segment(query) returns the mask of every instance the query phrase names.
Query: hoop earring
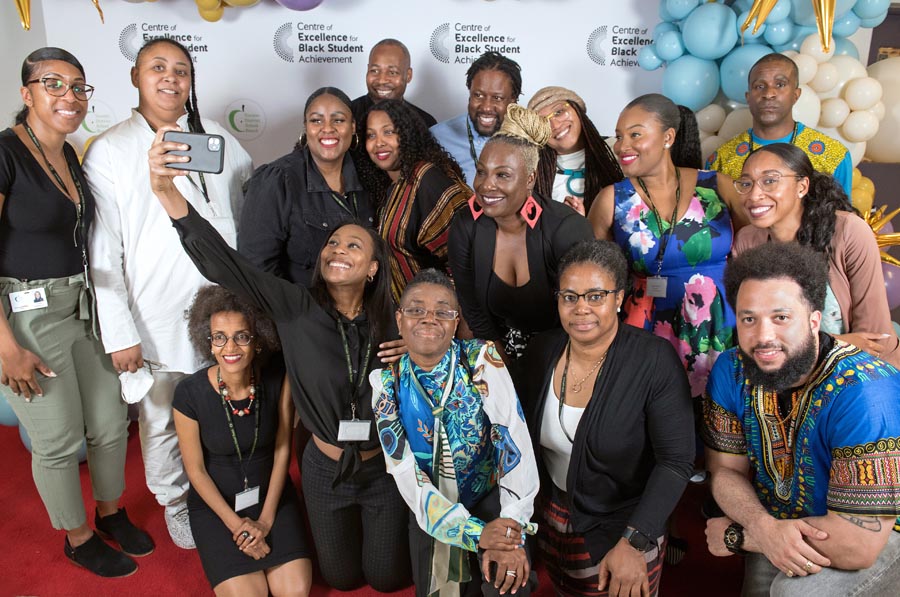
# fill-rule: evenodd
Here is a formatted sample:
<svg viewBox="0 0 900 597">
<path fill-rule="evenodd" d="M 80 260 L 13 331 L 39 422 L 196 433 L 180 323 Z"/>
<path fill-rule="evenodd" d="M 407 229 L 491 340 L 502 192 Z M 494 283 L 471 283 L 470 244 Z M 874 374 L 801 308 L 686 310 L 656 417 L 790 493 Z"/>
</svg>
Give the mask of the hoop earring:
<svg viewBox="0 0 900 597">
<path fill-rule="evenodd" d="M 528 199 L 525 202 L 519 213 L 532 230 L 535 226 L 543 210 L 539 203 L 535 200 L 533 196 L 529 195 Z"/>
<path fill-rule="evenodd" d="M 359 147 L 360 143 L 360 138 L 358 134 L 359 133 L 354 132 L 352 138 L 351 144 L 349 149 L 352 151 L 356 150 Z"/>
<path fill-rule="evenodd" d="M 473 194 L 467 202 L 473 217 L 473 220 L 477 220 L 483 213 L 483 208 L 477 204 L 476 200 L 476 196 Z"/>
<path fill-rule="evenodd" d="M 307 137 L 306 132 L 302 133 L 298 140 L 299 145 L 300 149 L 305 149 L 307 145 Z"/>
<path fill-rule="evenodd" d="M 374 281 L 374 276 L 372 275 L 368 275 L 366 278 L 367 282 L 371 283 L 372 282 Z"/>
</svg>

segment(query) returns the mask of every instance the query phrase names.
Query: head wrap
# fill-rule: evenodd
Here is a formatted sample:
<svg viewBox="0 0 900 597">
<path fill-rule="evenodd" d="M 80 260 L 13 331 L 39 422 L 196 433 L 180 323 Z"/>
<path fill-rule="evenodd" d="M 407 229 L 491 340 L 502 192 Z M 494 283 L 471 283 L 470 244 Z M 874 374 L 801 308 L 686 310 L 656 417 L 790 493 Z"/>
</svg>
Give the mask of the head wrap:
<svg viewBox="0 0 900 597">
<path fill-rule="evenodd" d="M 537 91 L 528 103 L 528 108 L 537 112 L 556 103 L 567 101 L 578 105 L 582 112 L 586 112 L 586 106 L 584 101 L 578 94 L 571 90 L 563 87 L 555 86 L 548 86 Z"/>
</svg>

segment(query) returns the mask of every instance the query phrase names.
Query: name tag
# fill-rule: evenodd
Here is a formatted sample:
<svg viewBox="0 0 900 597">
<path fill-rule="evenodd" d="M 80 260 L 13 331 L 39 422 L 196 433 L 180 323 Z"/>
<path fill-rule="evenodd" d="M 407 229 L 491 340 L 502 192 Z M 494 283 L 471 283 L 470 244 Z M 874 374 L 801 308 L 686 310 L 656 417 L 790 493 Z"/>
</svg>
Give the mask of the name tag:
<svg viewBox="0 0 900 597">
<path fill-rule="evenodd" d="M 255 505 L 259 503 L 260 489 L 259 485 L 240 492 L 235 495 L 235 513 Z"/>
<path fill-rule="evenodd" d="M 366 441 L 370 438 L 371 420 L 341 420 L 339 424 L 338 441 Z"/>
<path fill-rule="evenodd" d="M 657 298 L 666 298 L 667 277 L 661 276 L 652 276 L 647 278 L 647 294 L 652 297 Z"/>
<path fill-rule="evenodd" d="M 44 287 L 9 293 L 9 299 L 12 312 L 20 312 L 38 309 L 43 309 L 48 307 L 47 294 Z"/>
</svg>

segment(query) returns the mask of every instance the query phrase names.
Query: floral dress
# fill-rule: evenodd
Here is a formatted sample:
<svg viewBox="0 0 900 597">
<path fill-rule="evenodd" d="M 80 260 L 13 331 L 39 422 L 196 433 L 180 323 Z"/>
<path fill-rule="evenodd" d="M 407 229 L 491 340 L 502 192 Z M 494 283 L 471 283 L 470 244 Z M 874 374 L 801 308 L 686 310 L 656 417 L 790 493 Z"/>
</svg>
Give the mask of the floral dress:
<svg viewBox="0 0 900 597">
<path fill-rule="evenodd" d="M 723 274 L 727 257 L 731 250 L 733 235 L 731 220 L 727 207 L 717 193 L 717 173 L 713 171 L 699 171 L 696 186 L 686 213 L 676 224 L 664 252 L 661 275 L 667 277 L 666 294 L 664 298 L 650 296 L 647 292 L 647 276 L 656 275 L 658 254 L 663 236 L 669 234 L 670 225 L 667 221 L 659 222 L 654 212 L 636 191 L 629 178 L 615 184 L 613 233 L 615 240 L 624 250 L 633 276 L 633 286 L 624 303 L 625 323 L 649 330 L 671 342 L 681 358 L 689 378 L 693 396 L 703 395 L 709 372 L 717 356 L 734 345 L 734 314 L 725 300 Z"/>
</svg>

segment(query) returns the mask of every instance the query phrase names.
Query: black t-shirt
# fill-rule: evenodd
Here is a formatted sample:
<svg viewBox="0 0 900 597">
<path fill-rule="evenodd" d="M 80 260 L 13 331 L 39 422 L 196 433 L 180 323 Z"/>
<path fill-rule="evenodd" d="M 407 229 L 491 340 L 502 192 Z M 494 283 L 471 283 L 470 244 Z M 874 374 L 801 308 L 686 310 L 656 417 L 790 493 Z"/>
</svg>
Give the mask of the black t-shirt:
<svg viewBox="0 0 900 597">
<path fill-rule="evenodd" d="M 15 132 L 8 128 L 0 133 L 0 192 L 5 198 L 0 216 L 0 276 L 29 280 L 67 277 L 83 272 L 82 247 L 86 239 L 77 231 L 77 209 L 74 203 L 60 191 Z M 73 148 L 67 142 L 64 147 L 65 156 L 82 188 L 84 199 L 83 213 L 85 237 L 93 216 L 94 202 Z"/>
</svg>

